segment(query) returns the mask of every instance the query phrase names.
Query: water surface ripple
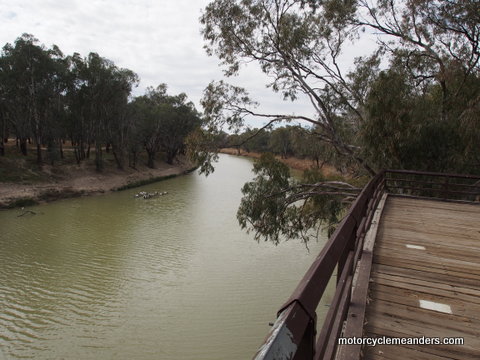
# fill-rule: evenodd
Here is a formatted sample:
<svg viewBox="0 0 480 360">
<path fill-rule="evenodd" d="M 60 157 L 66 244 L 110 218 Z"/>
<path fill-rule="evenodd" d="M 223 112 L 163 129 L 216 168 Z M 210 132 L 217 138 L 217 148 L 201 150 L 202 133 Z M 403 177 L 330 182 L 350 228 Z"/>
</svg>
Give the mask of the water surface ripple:
<svg viewBox="0 0 480 360">
<path fill-rule="evenodd" d="M 14 359 L 243 359 L 251 357 L 268 331 L 268 322 L 274 320 L 275 312 L 289 295 L 320 249 L 321 243 L 310 244 L 310 253 L 299 242 L 286 242 L 277 247 L 267 243 L 259 243 L 239 229 L 235 215 L 241 196 L 240 187 L 252 177 L 250 160 L 223 155 L 214 175 L 207 178 L 194 174 L 123 192 L 95 197 L 66 200 L 31 208 L 38 215 L 17 217 L 21 210 L 0 211 L 0 358 Z M 167 191 L 169 195 L 147 200 L 134 198 L 134 193 L 140 191 Z"/>
</svg>

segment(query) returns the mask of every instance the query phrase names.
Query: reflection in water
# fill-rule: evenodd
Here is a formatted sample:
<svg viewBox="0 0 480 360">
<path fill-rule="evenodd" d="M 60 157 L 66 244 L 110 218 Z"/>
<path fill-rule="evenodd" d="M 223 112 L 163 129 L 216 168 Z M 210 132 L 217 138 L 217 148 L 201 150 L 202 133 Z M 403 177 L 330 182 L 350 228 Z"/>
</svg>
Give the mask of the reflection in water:
<svg viewBox="0 0 480 360">
<path fill-rule="evenodd" d="M 17 218 L 18 210 L 0 212 L 0 358 L 3 352 L 5 358 L 64 359 L 242 359 L 251 357 L 268 331 L 267 322 L 274 320 L 275 311 L 289 295 L 321 247 L 321 243 L 311 244 L 310 254 L 299 242 L 286 242 L 277 247 L 267 243 L 258 243 L 239 229 L 235 215 L 241 196 L 240 187 L 252 177 L 250 160 L 223 155 L 214 175 L 207 178 L 194 174 L 146 186 L 141 191 L 168 191 L 169 195 L 146 200 L 132 197 L 139 189 L 97 197 L 67 200 L 33 208 L 39 215 Z"/>
</svg>

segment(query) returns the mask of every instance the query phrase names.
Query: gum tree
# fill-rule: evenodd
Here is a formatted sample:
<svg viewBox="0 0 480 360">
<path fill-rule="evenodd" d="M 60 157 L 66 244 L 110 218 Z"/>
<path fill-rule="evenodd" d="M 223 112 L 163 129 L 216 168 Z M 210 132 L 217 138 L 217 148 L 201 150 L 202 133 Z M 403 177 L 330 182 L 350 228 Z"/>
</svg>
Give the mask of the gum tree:
<svg viewBox="0 0 480 360">
<path fill-rule="evenodd" d="M 202 102 L 206 118 L 205 132 L 212 134 L 226 128 L 234 130 L 243 128 L 246 115 L 267 120 L 266 128 L 277 122 L 299 121 L 309 125 L 318 141 L 336 153 L 336 162 L 343 163 L 354 175 L 372 176 L 379 169 L 387 165 L 392 152 L 384 151 L 389 147 L 395 151 L 395 141 L 400 136 L 406 143 L 399 151 L 408 150 L 396 157 L 395 165 L 401 167 L 412 166 L 422 170 L 428 162 L 428 156 L 435 156 L 435 167 L 439 170 L 452 169 L 463 153 L 479 165 L 472 150 L 474 141 L 478 138 L 478 129 L 473 135 L 462 130 L 478 124 L 479 93 L 478 83 L 480 5 L 476 0 L 462 1 L 329 0 L 321 1 L 295 0 L 214 0 L 207 6 L 201 18 L 202 30 L 208 53 L 219 58 L 226 77 L 237 75 L 248 63 L 255 63 L 272 80 L 265 85 L 275 92 L 281 93 L 286 100 L 306 99 L 311 105 L 304 114 L 278 113 L 265 113 L 243 88 L 230 85 L 224 81 L 213 82 L 206 88 Z M 244 186 L 244 196 L 238 215 L 241 225 L 276 242 L 281 234 L 291 237 L 302 237 L 309 228 L 317 226 L 321 220 L 329 217 L 332 211 L 341 208 L 342 201 L 351 199 L 359 189 L 345 182 L 327 181 L 318 173 L 310 172 L 303 183 L 294 183 L 273 159 L 265 158 L 255 168 L 257 178 Z M 363 57 L 346 59 L 349 52 L 363 36 L 376 38 L 377 47 L 371 54 Z M 397 84 L 404 84 L 400 99 L 395 99 L 386 79 L 399 77 Z M 399 108 L 385 106 L 389 102 L 413 106 L 412 112 L 403 117 Z M 445 154 L 444 138 L 456 146 L 448 150 L 449 159 L 444 161 L 438 154 Z M 421 151 L 413 163 L 407 153 L 413 149 Z M 345 59 L 354 64 L 354 70 L 345 69 Z M 386 137 L 385 141 L 376 141 L 372 134 Z M 429 132 L 436 137 L 435 141 L 427 141 Z M 203 155 L 207 162 L 216 157 Z M 202 138 L 204 145 L 208 136 Z"/>
<path fill-rule="evenodd" d="M 4 110 L 4 117 L 8 119 L 11 126 L 20 142 L 20 148 L 23 155 L 27 155 L 27 138 L 33 138 L 37 152 L 37 163 L 42 164 L 42 155 L 41 146 L 51 135 L 52 126 L 51 119 L 55 116 L 64 91 L 63 78 L 65 68 L 63 55 L 57 46 L 53 46 L 50 50 L 38 44 L 38 40 L 29 34 L 24 34 L 12 44 L 6 44 L 3 48 L 0 64 L 0 73 L 2 84 L 2 106 Z"/>
</svg>

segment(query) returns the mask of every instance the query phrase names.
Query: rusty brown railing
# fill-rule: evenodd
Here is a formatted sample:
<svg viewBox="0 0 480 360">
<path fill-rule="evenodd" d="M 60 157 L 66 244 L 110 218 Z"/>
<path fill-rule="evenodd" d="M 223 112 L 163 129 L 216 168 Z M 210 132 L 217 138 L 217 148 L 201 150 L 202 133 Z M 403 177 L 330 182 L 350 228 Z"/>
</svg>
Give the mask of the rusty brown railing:
<svg viewBox="0 0 480 360">
<path fill-rule="evenodd" d="M 332 359 L 336 357 L 338 339 L 343 332 L 343 336 L 362 336 L 365 303 L 356 298 L 352 300 L 352 288 L 355 269 L 360 266 L 356 285 L 360 290 L 355 293 L 356 297 L 366 299 L 370 270 L 363 270 L 362 255 L 371 262 L 371 254 L 364 254 L 362 250 L 366 233 L 370 227 L 378 203 L 385 192 L 401 196 L 436 198 L 451 201 L 467 201 L 471 202 L 480 200 L 480 176 L 397 170 L 384 170 L 377 174 L 364 188 L 304 276 L 291 296 L 278 312 L 276 321 L 266 339 L 254 357 L 255 360 L 288 360 Z M 337 282 L 334 296 L 319 332 L 317 342 L 316 309 L 336 268 L 337 274 Z M 342 359 L 359 359 L 361 346 L 354 346 L 342 353 Z M 350 321 L 346 324 L 347 313 Z"/>
<path fill-rule="evenodd" d="M 388 170 L 385 177 L 387 188 L 389 193 L 410 196 L 436 198 L 444 200 L 479 201 L 475 198 L 479 196 L 480 177 L 472 175 L 448 174 L 428 172 L 397 170 Z"/>
</svg>

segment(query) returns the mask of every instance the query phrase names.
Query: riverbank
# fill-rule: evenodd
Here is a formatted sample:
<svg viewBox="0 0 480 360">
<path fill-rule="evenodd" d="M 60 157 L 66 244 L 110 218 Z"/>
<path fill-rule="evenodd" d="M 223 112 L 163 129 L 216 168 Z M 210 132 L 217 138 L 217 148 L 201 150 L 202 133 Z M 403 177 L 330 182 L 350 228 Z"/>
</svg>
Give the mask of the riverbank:
<svg viewBox="0 0 480 360">
<path fill-rule="evenodd" d="M 302 172 L 313 167 L 317 165 L 314 160 L 308 159 L 302 159 L 293 157 L 281 158 L 279 155 L 274 157 L 292 169 L 294 169 Z M 240 149 L 232 148 L 223 148 L 219 152 L 231 155 L 248 157 L 253 158 L 260 158 L 261 153 L 253 152 L 248 152 Z M 333 176 L 345 176 L 345 174 L 342 174 L 334 167 L 325 163 L 320 169 L 323 174 L 328 177 Z"/>
<path fill-rule="evenodd" d="M 28 206 L 66 198 L 101 194 L 139 186 L 184 174 L 193 170 L 194 166 L 185 158 L 181 158 L 174 165 L 158 162 L 157 167 L 152 169 L 140 164 L 135 169 L 129 168 L 122 170 L 117 169 L 113 166 L 108 167 L 101 173 L 96 172 L 92 164 L 84 163 L 77 165 L 65 165 L 58 167 L 43 165 L 41 171 L 36 175 L 37 179 L 18 182 L 0 182 L 0 209 Z M 22 164 L 18 164 L 20 169 Z M 25 172 L 30 171 L 25 168 Z"/>
</svg>

